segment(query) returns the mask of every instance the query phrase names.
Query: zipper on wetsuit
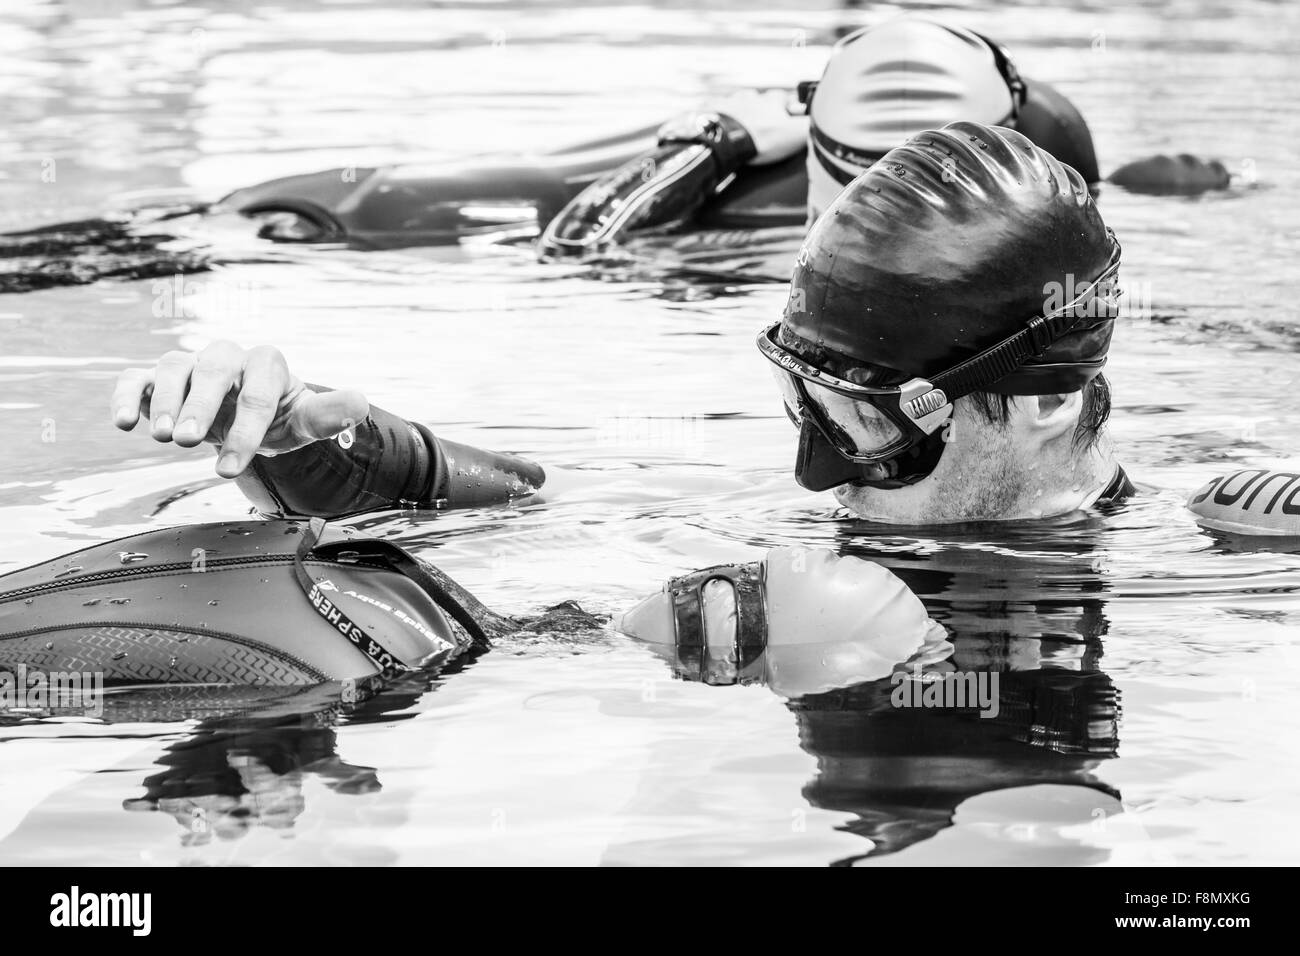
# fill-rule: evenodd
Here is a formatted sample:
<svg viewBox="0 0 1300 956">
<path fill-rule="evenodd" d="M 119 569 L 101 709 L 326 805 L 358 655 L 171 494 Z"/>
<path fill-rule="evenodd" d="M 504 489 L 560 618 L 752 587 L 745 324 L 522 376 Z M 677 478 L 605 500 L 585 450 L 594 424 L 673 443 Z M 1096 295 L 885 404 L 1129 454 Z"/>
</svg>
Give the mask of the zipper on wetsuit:
<svg viewBox="0 0 1300 956">
<path fill-rule="evenodd" d="M 132 577 L 137 575 L 174 572 L 192 568 L 192 563 L 187 561 L 93 572 L 65 577 L 0 593 L 0 604 L 17 598 L 75 587 L 87 584 Z M 203 567 L 208 568 L 263 564 L 270 565 L 293 564 L 294 555 L 260 555 L 205 559 Z M 312 557 L 312 563 L 337 564 L 347 564 L 341 561 L 323 561 Z"/>
</svg>

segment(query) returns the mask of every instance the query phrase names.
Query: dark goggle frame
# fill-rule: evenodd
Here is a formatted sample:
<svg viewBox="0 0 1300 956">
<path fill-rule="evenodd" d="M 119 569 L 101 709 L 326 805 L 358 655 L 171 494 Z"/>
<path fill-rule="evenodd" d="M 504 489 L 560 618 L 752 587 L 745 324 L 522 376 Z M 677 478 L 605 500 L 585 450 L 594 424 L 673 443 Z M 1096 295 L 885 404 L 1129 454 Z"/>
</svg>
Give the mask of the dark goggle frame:
<svg viewBox="0 0 1300 956">
<path fill-rule="evenodd" d="M 934 435 L 951 417 L 954 401 L 973 392 L 987 388 L 1045 351 L 1086 317 L 1115 319 L 1119 290 L 1115 284 L 1123 250 L 1111 230 L 1107 229 L 1113 250 L 1105 269 L 1080 293 L 1058 310 L 1027 320 L 1025 327 L 956 366 L 929 377 L 914 377 L 895 387 L 864 386 L 836 376 L 801 359 L 775 341 L 781 321 L 766 328 L 757 338 L 759 351 L 791 380 L 795 393 L 803 400 L 792 413 L 807 417 L 843 458 L 860 465 L 886 462 Z M 838 428 L 826 421 L 819 408 L 809 399 L 805 381 L 854 400 L 867 402 L 884 414 L 902 432 L 900 439 L 877 451 L 866 454 L 846 445 Z M 1105 298 L 1105 314 L 1097 316 L 1094 304 L 1100 296 Z"/>
<path fill-rule="evenodd" d="M 786 374 L 797 397 L 798 407 L 788 411 L 799 425 L 804 417 L 811 421 L 842 457 L 859 464 L 874 464 L 890 460 L 934 433 L 950 418 L 953 408 L 951 400 L 929 380 L 915 377 L 896 387 L 877 387 L 861 385 L 839 378 L 804 361 L 782 347 L 775 339 L 781 323 L 777 321 L 758 336 L 757 344 L 764 356 Z M 816 403 L 810 400 L 805 383 L 811 383 L 856 401 L 867 402 L 884 414 L 900 431 L 900 438 L 875 452 L 863 453 L 847 445 L 835 423 L 828 421 Z"/>
</svg>

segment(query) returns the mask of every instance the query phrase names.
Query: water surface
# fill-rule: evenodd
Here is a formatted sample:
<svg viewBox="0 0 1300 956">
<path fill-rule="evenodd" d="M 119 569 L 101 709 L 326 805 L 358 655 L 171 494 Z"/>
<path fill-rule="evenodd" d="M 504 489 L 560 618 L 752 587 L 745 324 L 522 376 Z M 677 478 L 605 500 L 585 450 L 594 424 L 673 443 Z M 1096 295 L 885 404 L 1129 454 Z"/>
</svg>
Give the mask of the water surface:
<svg viewBox="0 0 1300 956">
<path fill-rule="evenodd" d="M 307 379 L 364 389 L 372 400 L 457 440 L 530 454 L 566 478 L 527 505 L 370 522 L 438 563 L 498 609 L 523 614 L 568 598 L 613 613 L 682 571 L 798 543 L 873 557 L 898 571 L 952 636 L 954 664 L 1002 676 L 1003 714 L 991 722 L 887 709 L 870 686 L 790 702 L 761 686 L 723 688 L 672 680 L 664 663 L 622 638 L 535 637 L 351 708 L 322 693 L 232 707 L 169 700 L 121 701 L 112 721 L 10 721 L 0 728 L 0 861 L 11 863 L 873 863 L 1161 864 L 1293 862 L 1297 772 L 1298 556 L 1285 550 L 1250 550 L 1197 529 L 1181 502 L 1216 473 L 1297 457 L 1295 259 L 1300 232 L 1294 5 L 1197 3 L 961 5 L 952 17 L 1006 42 L 1026 74 L 1058 84 L 1089 117 L 1103 168 L 1159 150 L 1218 156 L 1240 176 L 1232 191 L 1192 200 L 1103 193 L 1102 211 L 1125 245 L 1125 283 L 1150 309 L 1119 327 L 1110 369 L 1121 460 L 1148 493 L 1117 513 L 1008 527 L 913 531 L 860 525 L 793 483 L 794 437 L 751 340 L 783 307 L 783 289 L 763 282 L 719 288 L 635 273 L 604 282 L 579 267 L 533 263 L 525 248 L 485 246 L 380 253 L 296 249 L 285 262 L 235 264 L 185 279 L 179 299 L 151 281 L 111 282 L 5 297 L 0 302 L 1 571 L 144 528 L 243 516 L 247 503 L 212 475 L 210 457 L 115 433 L 107 418 L 108 388 L 119 369 L 221 337 L 277 344 Z M 250 1 L 217 4 L 76 0 L 5 14 L 0 63 L 0 199 L 6 228 L 93 215 L 160 188 L 203 197 L 286 172 L 552 146 L 662 119 L 713 93 L 815 77 L 836 30 L 885 12 L 745 4 L 696 5 Z"/>
</svg>

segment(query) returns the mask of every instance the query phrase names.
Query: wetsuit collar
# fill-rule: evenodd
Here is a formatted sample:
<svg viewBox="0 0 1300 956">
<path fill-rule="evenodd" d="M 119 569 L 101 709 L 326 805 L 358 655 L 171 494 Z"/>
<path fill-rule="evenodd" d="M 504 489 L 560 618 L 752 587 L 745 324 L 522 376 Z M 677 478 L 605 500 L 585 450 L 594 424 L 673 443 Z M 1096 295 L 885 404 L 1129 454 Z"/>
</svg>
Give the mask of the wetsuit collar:
<svg viewBox="0 0 1300 956">
<path fill-rule="evenodd" d="M 1115 473 L 1110 482 L 1094 502 L 1095 505 L 1118 504 L 1135 495 L 1138 492 L 1122 467 L 1117 464 Z"/>
</svg>

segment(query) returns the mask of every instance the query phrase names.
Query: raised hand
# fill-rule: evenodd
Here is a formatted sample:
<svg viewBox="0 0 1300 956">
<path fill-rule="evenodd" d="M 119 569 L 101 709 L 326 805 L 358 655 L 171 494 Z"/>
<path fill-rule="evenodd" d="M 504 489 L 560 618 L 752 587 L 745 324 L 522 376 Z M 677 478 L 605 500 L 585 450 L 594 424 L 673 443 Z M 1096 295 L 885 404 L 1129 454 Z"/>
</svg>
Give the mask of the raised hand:
<svg viewBox="0 0 1300 956">
<path fill-rule="evenodd" d="M 273 455 L 291 451 L 319 440 L 334 437 L 364 419 L 369 412 L 368 400 L 358 391 L 314 392 L 290 372 L 282 352 L 268 345 L 245 349 L 230 341 L 217 341 L 198 352 L 169 351 L 151 368 L 126 369 L 119 375 L 111 402 L 115 426 L 127 432 L 134 429 L 142 417 L 149 421 L 153 440 L 191 447 L 206 441 L 218 447 L 217 474 L 230 479 L 245 471 L 255 455 Z"/>
</svg>

